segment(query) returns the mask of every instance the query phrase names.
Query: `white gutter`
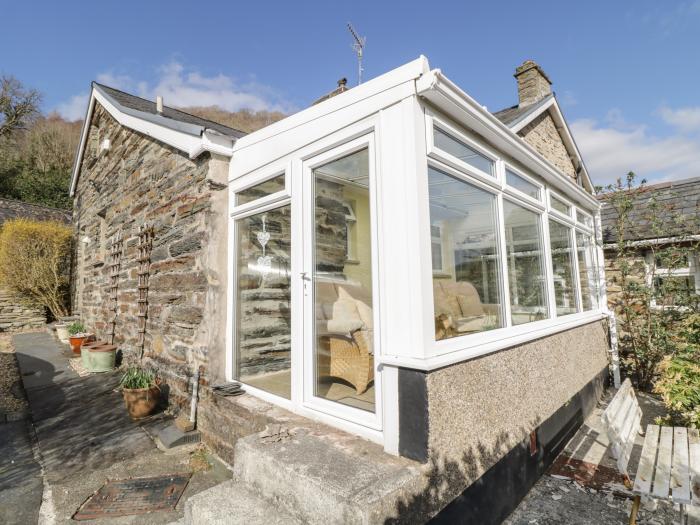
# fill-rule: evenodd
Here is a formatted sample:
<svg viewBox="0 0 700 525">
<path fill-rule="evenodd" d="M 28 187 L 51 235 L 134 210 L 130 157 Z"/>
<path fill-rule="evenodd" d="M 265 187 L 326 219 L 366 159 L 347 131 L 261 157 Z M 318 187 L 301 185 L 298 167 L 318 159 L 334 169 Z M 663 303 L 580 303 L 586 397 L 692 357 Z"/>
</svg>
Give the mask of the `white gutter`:
<svg viewBox="0 0 700 525">
<path fill-rule="evenodd" d="M 448 113 L 460 113 L 459 121 L 466 121 L 472 129 L 531 169 L 534 173 L 542 177 L 552 186 L 580 203 L 585 203 L 588 208 L 596 210 L 602 206 L 597 199 L 581 188 L 547 161 L 531 146 L 461 89 L 438 70 L 432 70 L 417 81 L 417 93 Z"/>
</svg>

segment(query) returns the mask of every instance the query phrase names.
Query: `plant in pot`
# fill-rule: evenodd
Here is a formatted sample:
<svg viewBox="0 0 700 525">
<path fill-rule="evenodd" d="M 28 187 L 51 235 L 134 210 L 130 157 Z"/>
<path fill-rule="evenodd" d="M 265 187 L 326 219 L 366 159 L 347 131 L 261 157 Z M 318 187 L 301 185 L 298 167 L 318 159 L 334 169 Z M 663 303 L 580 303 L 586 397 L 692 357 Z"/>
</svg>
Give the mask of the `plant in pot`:
<svg viewBox="0 0 700 525">
<path fill-rule="evenodd" d="M 120 384 L 126 407 L 130 417 L 135 420 L 143 418 L 151 414 L 158 404 L 160 397 L 159 381 L 151 371 L 135 366 L 128 368 L 120 380 Z"/>
<path fill-rule="evenodd" d="M 69 340 L 70 345 L 72 350 L 74 354 L 80 354 L 82 344 L 86 341 L 90 334 L 86 333 L 85 326 L 79 322 L 75 322 L 68 326 Z"/>
<path fill-rule="evenodd" d="M 59 322 L 55 324 L 56 335 L 62 343 L 69 343 L 69 334 L 68 329 L 69 325 L 64 322 Z"/>
</svg>

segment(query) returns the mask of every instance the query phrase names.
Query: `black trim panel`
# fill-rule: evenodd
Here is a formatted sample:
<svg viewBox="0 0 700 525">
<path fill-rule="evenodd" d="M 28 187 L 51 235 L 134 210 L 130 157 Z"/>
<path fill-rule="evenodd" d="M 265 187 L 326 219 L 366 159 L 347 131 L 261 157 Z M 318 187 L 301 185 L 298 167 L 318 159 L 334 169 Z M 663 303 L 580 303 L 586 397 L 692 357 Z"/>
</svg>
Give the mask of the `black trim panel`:
<svg viewBox="0 0 700 525">
<path fill-rule="evenodd" d="M 429 426 L 428 409 L 427 374 L 422 371 L 399 368 L 398 373 L 399 419 L 399 455 L 421 462 L 426 462 L 428 458 L 428 430 Z"/>
</svg>

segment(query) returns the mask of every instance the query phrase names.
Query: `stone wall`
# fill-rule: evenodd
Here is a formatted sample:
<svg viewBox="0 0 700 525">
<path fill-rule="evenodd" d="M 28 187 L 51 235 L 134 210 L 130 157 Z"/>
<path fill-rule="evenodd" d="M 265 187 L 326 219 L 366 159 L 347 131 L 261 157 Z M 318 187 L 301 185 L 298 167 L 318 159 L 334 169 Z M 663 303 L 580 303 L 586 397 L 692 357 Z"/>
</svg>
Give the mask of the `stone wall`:
<svg viewBox="0 0 700 525">
<path fill-rule="evenodd" d="M 544 112 L 518 132 L 534 149 L 565 174 L 575 180 L 576 178 L 576 171 L 554 122 L 549 112 Z"/>
<path fill-rule="evenodd" d="M 17 296 L 5 288 L 0 286 L 0 332 L 28 330 L 41 327 L 46 323 L 47 319 L 45 308 L 38 306 L 33 306 Z"/>
<path fill-rule="evenodd" d="M 213 157 L 206 153 L 193 160 L 178 150 L 119 125 L 99 103 L 93 113 L 74 201 L 74 224 L 77 238 L 73 272 L 73 305 L 88 328 L 100 339 L 108 339 L 113 312 L 109 289 L 110 276 L 109 255 L 112 238 L 122 235 L 123 246 L 119 278 L 114 342 L 119 346 L 127 362 L 137 360 L 141 353 L 138 326 L 138 230 L 144 223 L 154 228 L 144 352 L 144 362 L 155 368 L 168 385 L 172 403 L 179 404 L 185 401 L 189 385 L 187 380 L 197 365 L 205 368 L 205 380 L 216 381 L 222 378 L 224 370 L 226 291 L 226 243 L 220 241 L 227 238 L 226 191 L 227 159 Z M 110 140 L 110 149 L 101 152 L 99 146 L 106 137 Z"/>
<path fill-rule="evenodd" d="M 448 501 L 477 479 L 536 428 L 565 404 L 608 366 L 608 343 L 605 321 L 599 321 L 533 341 L 529 343 L 434 371 L 427 375 L 427 390 L 429 413 L 428 449 L 432 462 L 438 466 L 459 465 L 463 475 L 456 477 L 464 481 L 463 486 L 450 486 L 445 501 Z"/>
</svg>

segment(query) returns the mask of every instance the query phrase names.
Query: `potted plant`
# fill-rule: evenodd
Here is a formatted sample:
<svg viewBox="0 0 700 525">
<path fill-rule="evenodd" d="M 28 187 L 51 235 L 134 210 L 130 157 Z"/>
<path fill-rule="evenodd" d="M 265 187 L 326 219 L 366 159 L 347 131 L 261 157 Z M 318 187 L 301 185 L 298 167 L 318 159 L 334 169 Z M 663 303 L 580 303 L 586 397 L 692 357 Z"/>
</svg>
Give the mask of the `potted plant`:
<svg viewBox="0 0 700 525">
<path fill-rule="evenodd" d="M 84 341 L 88 338 L 89 334 L 85 333 L 85 328 L 83 324 L 79 322 L 74 322 L 68 326 L 69 342 L 73 353 L 79 355 L 81 351 L 81 347 Z"/>
<path fill-rule="evenodd" d="M 135 420 L 145 417 L 151 414 L 157 405 L 160 398 L 160 393 L 159 382 L 153 372 L 137 366 L 133 366 L 128 368 L 120 380 L 120 384 L 127 410 L 131 418 Z"/>
</svg>

